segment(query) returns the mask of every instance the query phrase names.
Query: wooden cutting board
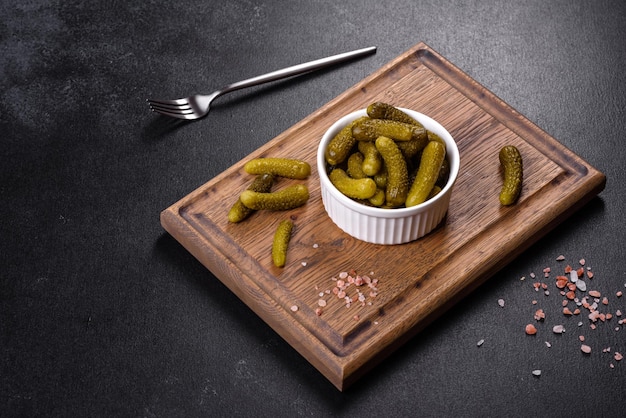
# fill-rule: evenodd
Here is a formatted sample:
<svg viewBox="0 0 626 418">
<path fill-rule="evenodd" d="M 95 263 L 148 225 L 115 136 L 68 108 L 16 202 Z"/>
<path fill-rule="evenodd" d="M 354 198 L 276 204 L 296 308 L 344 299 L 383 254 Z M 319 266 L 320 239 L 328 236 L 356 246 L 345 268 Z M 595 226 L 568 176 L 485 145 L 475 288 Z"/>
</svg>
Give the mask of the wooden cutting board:
<svg viewBox="0 0 626 418">
<path fill-rule="evenodd" d="M 602 190 L 606 177 L 422 42 L 395 59 L 161 213 L 162 226 L 271 327 L 340 390 L 345 389 L 392 352 Z M 440 122 L 457 141 L 461 159 L 460 174 L 454 189 L 447 217 L 435 231 L 416 242 L 394 246 L 373 245 L 353 239 L 336 227 L 323 210 L 315 161 L 318 142 L 325 131 L 335 120 L 376 100 L 422 112 Z M 285 212 L 258 212 L 240 224 L 229 223 L 226 215 L 241 191 L 247 188 L 253 178 L 242 170 L 245 162 L 256 157 L 299 158 L 310 163 L 313 174 L 304 182 L 311 192 L 306 206 Z M 502 182 L 498 157 L 499 149 L 506 144 L 517 145 L 524 159 L 524 184 L 521 198 L 514 206 L 502 207 L 497 199 Z M 365 299 L 348 305 L 332 292 L 339 274 L 353 270 L 378 280 L 375 298 L 367 286 L 358 287 Z M 272 236 L 279 221 L 291 217 L 295 225 L 285 268 L 274 268 L 271 258 Z M 275 190 L 296 181 L 280 179 Z M 348 287 L 348 294 L 357 297 L 357 286 Z M 326 303 L 319 315 L 319 299 Z"/>
</svg>

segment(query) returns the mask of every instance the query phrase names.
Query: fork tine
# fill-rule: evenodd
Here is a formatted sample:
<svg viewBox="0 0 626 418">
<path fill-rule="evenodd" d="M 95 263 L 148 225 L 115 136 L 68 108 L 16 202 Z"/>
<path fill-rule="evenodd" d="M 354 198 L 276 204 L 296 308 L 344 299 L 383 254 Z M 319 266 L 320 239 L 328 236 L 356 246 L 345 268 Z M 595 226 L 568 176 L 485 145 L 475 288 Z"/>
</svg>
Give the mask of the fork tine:
<svg viewBox="0 0 626 418">
<path fill-rule="evenodd" d="M 198 118 L 198 116 L 192 113 L 184 113 L 174 112 L 169 109 L 160 108 L 151 106 L 151 110 L 154 112 L 167 116 L 175 118 L 183 119 L 188 120 L 193 120 Z"/>
<path fill-rule="evenodd" d="M 189 103 L 188 99 L 186 98 L 179 98 L 181 99 L 167 100 L 147 99 L 147 103 L 154 104 L 170 106 L 175 106 L 188 105 Z"/>
<path fill-rule="evenodd" d="M 153 109 L 159 109 L 170 112 L 177 113 L 192 113 L 193 109 L 191 108 L 190 104 L 181 105 L 177 106 L 171 105 L 164 104 L 166 105 L 151 103 L 149 103 L 150 108 Z"/>
<path fill-rule="evenodd" d="M 176 111 L 176 112 L 180 111 L 184 111 L 191 110 L 191 107 L 189 103 L 182 104 L 178 105 L 165 104 L 157 103 L 150 102 L 149 104 L 150 108 L 158 108 L 166 110 Z"/>
</svg>

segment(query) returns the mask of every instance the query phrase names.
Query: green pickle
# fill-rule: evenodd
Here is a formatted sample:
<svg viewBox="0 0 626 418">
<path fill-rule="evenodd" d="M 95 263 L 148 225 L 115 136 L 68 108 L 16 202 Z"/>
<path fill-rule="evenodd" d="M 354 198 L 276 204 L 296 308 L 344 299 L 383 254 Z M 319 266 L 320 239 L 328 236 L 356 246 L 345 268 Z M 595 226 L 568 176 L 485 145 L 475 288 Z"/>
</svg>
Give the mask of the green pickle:
<svg viewBox="0 0 626 418">
<path fill-rule="evenodd" d="M 273 174 L 282 177 L 293 179 L 305 179 L 311 174 L 311 167 L 307 162 L 295 159 L 281 158 L 258 158 L 248 161 L 244 166 L 244 170 L 249 174 L 253 174 L 257 175 L 264 174 Z"/>
<path fill-rule="evenodd" d="M 429 194 L 428 198 L 426 199 L 428 200 L 434 197 L 441 192 L 442 188 L 437 185 L 435 185 Z"/>
<path fill-rule="evenodd" d="M 433 132 L 429 131 L 427 131 L 427 136 L 429 141 L 435 141 L 445 145 L 445 141 L 438 135 Z"/>
<path fill-rule="evenodd" d="M 358 141 L 366 140 L 367 141 L 374 141 L 380 136 L 385 136 L 398 141 L 403 141 L 418 140 L 427 141 L 427 135 L 426 131 L 423 127 L 396 121 L 383 119 L 369 119 L 369 118 L 356 123 L 352 128 L 352 136 Z"/>
<path fill-rule="evenodd" d="M 383 136 L 379 136 L 376 140 L 375 144 L 383 159 L 387 170 L 386 201 L 386 205 L 390 207 L 399 207 L 405 203 L 408 190 L 408 171 L 406 162 L 400 150 L 393 139 Z"/>
<path fill-rule="evenodd" d="M 325 151 L 325 159 L 328 164 L 332 166 L 338 165 L 345 161 L 349 156 L 351 150 L 357 141 L 352 134 L 352 128 L 354 124 L 363 119 L 368 117 L 361 117 L 348 124 L 337 133 L 330 141 Z"/>
<path fill-rule="evenodd" d="M 372 177 L 376 184 L 378 188 L 385 190 L 387 183 L 387 170 L 383 163 L 383 165 L 381 169 L 377 174 Z"/>
<path fill-rule="evenodd" d="M 523 180 L 523 163 L 521 155 L 519 151 L 515 146 L 507 145 L 502 148 L 499 153 L 499 159 L 504 171 L 504 176 L 502 188 L 499 197 L 500 203 L 506 206 L 511 205 L 517 201 L 521 192 Z"/>
<path fill-rule="evenodd" d="M 382 102 L 374 102 L 367 107 L 367 113 L 371 118 L 376 119 L 387 119 L 410 124 L 415 125 L 422 126 L 418 121 L 413 118 L 403 111 L 389 104 Z"/>
<path fill-rule="evenodd" d="M 414 206 L 424 202 L 427 200 L 438 178 L 441 167 L 445 158 L 446 151 L 446 147 L 438 141 L 430 141 L 423 151 L 418 171 L 415 179 L 408 193 L 406 200 L 406 207 Z"/>
<path fill-rule="evenodd" d="M 242 221 L 249 217 L 255 210 L 249 208 L 242 203 L 239 197 L 229 211 L 228 216 L 228 220 L 233 223 L 237 223 Z M 269 192 L 274 182 L 274 175 L 270 174 L 263 174 L 256 177 L 247 190 L 263 193 Z"/>
<path fill-rule="evenodd" d="M 284 267 L 286 263 L 287 252 L 293 229 L 293 222 L 289 220 L 284 220 L 279 223 L 273 238 L 272 253 L 272 258 L 273 262 L 276 267 Z"/>
<path fill-rule="evenodd" d="M 351 178 L 358 179 L 368 177 L 363 170 L 363 165 L 364 157 L 362 153 L 357 151 L 357 152 L 352 153 L 348 159 L 347 164 L 346 172 Z"/>
<path fill-rule="evenodd" d="M 365 175 L 371 177 L 377 174 L 381 170 L 383 163 L 382 158 L 380 154 L 376 148 L 374 143 L 370 141 L 358 141 L 358 147 L 359 151 L 363 154 L 362 171 Z"/>
<path fill-rule="evenodd" d="M 349 197 L 355 199 L 360 199 L 365 200 L 371 198 L 375 194 L 377 189 L 376 184 L 372 179 L 368 177 L 360 179 L 351 178 L 342 168 L 335 168 L 330 172 L 329 177 L 331 182 L 340 192 Z"/>
<path fill-rule="evenodd" d="M 428 140 L 424 138 L 419 138 L 421 139 L 416 139 L 408 141 L 397 141 L 398 148 L 399 148 L 403 154 L 406 160 L 411 160 L 416 156 L 424 149 L 428 142 Z"/>
<path fill-rule="evenodd" d="M 271 211 L 287 210 L 299 207 L 305 204 L 309 197 L 309 192 L 307 187 L 301 184 L 297 184 L 275 192 L 265 193 L 257 192 L 250 190 L 246 190 L 240 195 L 240 199 L 245 206 L 251 209 L 258 210 L 273 210 Z"/>
<path fill-rule="evenodd" d="M 385 190 L 383 189 L 377 188 L 377 189 L 375 193 L 372 197 L 368 199 L 369 203 L 373 205 L 374 206 L 380 207 L 384 205 L 385 203 Z"/>
<path fill-rule="evenodd" d="M 440 168 L 438 177 L 435 183 L 440 188 L 444 188 L 447 183 L 449 178 L 450 172 L 450 164 L 448 159 L 446 158 L 445 157 Z"/>
</svg>

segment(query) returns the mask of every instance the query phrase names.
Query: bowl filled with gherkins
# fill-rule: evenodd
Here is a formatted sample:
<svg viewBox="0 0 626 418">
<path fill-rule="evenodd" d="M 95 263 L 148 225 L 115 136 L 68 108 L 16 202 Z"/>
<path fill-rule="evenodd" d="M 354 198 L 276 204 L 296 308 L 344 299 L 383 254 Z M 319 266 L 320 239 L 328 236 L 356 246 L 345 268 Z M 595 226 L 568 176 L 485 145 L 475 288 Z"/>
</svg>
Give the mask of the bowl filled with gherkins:
<svg viewBox="0 0 626 418">
<path fill-rule="evenodd" d="M 450 134 L 441 124 L 429 117 L 416 111 L 376 101 L 367 107 L 348 114 L 336 121 L 323 135 L 317 154 L 317 161 L 323 205 L 330 218 L 340 229 L 357 239 L 371 243 L 389 245 L 406 243 L 419 239 L 433 230 L 442 222 L 448 210 L 452 190 L 458 175 L 460 163 L 458 147 Z"/>
</svg>

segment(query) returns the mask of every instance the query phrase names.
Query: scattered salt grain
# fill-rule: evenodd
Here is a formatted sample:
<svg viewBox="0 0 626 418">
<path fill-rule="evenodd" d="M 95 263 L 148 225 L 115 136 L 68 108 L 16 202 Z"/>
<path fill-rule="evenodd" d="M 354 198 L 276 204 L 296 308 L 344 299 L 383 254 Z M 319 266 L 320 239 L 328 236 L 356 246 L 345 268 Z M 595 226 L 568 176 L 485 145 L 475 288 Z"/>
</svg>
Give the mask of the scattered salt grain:
<svg viewBox="0 0 626 418">
<path fill-rule="evenodd" d="M 291 311 L 293 312 L 297 312 L 299 308 L 298 307 L 297 305 L 292 305 L 290 308 Z"/>
<path fill-rule="evenodd" d="M 592 350 L 591 351 L 591 347 L 585 344 L 582 344 L 581 347 L 581 351 L 586 354 L 590 354 Z"/>
<path fill-rule="evenodd" d="M 505 303 L 504 299 L 498 299 L 498 303 L 500 307 L 504 307 Z"/>
<path fill-rule="evenodd" d="M 313 246 L 313 248 L 317 249 L 319 246 L 317 243 L 314 243 Z"/>
<path fill-rule="evenodd" d="M 545 341 L 545 343 L 546 347 L 551 348 L 552 344 L 547 341 Z"/>
<path fill-rule="evenodd" d="M 534 315 L 534 319 L 538 321 L 545 319 L 545 312 L 542 310 L 544 309 L 537 309 Z"/>
<path fill-rule="evenodd" d="M 565 332 L 565 329 L 563 325 L 555 325 L 553 328 L 553 333 L 557 334 L 561 334 Z"/>
<path fill-rule="evenodd" d="M 623 359 L 623 355 L 621 353 L 617 352 L 615 352 L 614 357 L 615 360 L 617 361 L 621 361 Z"/>
<path fill-rule="evenodd" d="M 482 339 L 477 342 L 477 346 L 479 347 L 483 345 L 485 341 L 486 340 Z"/>
<path fill-rule="evenodd" d="M 527 324 L 525 328 L 525 330 L 526 334 L 531 335 L 533 335 L 537 333 L 537 330 L 535 326 L 531 324 Z"/>
<path fill-rule="evenodd" d="M 565 260 L 565 259 L 564 255 L 559 255 L 556 259 L 556 261 L 561 261 Z"/>
<path fill-rule="evenodd" d="M 538 370 L 533 370 L 532 372 L 533 376 L 539 377 L 541 374 L 542 373 L 541 370 L 537 369 Z"/>
<path fill-rule="evenodd" d="M 307 265 L 307 263 L 308 262 L 305 261 L 301 262 L 301 265 L 304 267 L 308 266 Z"/>
<path fill-rule="evenodd" d="M 585 292 L 586 290 L 586 284 L 585 282 L 581 280 L 577 280 L 576 282 L 576 286 L 580 291 Z"/>
</svg>

